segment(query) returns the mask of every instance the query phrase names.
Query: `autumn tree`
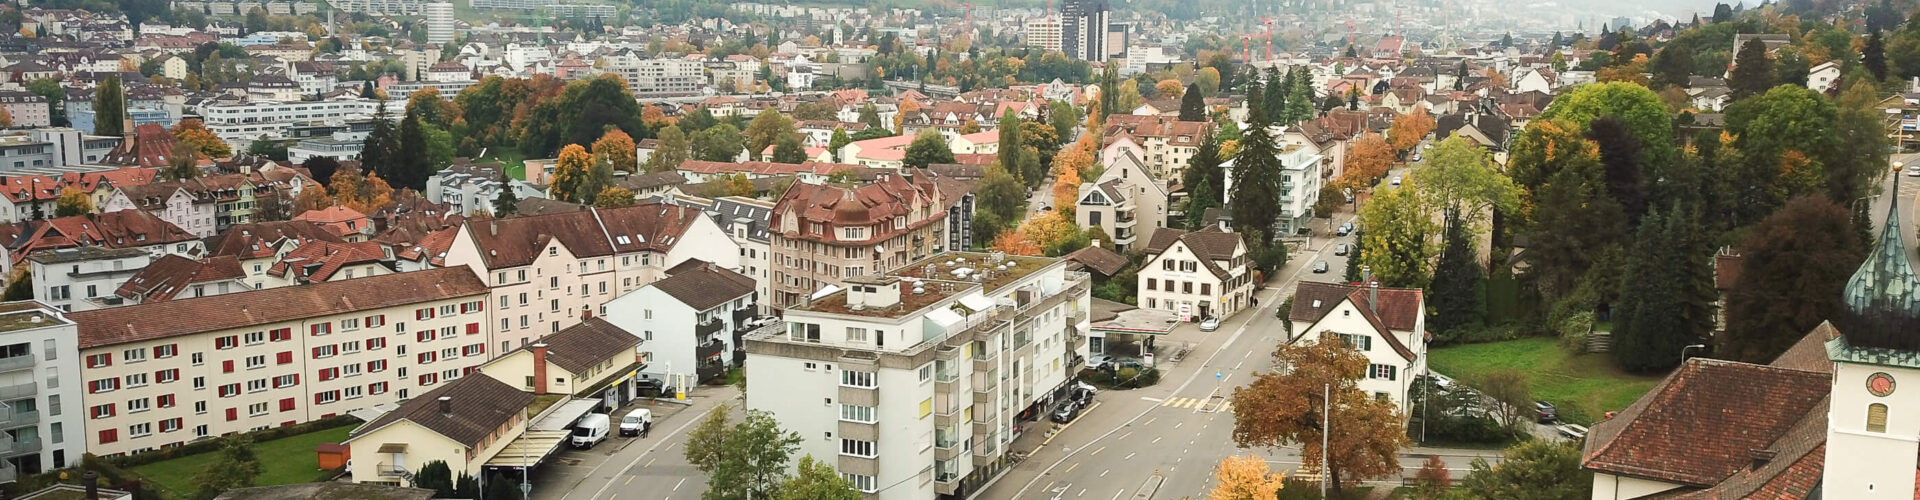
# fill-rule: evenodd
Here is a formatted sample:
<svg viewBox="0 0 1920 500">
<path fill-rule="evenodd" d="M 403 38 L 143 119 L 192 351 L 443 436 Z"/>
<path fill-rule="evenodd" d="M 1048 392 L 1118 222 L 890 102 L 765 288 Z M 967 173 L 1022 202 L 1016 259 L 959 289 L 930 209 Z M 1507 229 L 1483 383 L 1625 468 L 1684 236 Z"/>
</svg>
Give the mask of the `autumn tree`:
<svg viewBox="0 0 1920 500">
<path fill-rule="evenodd" d="M 1038 256 L 1043 255 L 1043 251 L 1039 244 L 1029 239 L 1018 229 L 1010 231 L 1002 231 L 994 237 L 989 247 L 992 250 L 1014 255 Z"/>
<path fill-rule="evenodd" d="M 754 186 L 751 180 L 743 173 L 736 173 L 728 176 L 724 180 L 724 191 L 727 196 L 752 196 L 754 193 Z"/>
<path fill-rule="evenodd" d="M 1534 439 L 1509 447 L 1503 453 L 1499 466 L 1490 465 L 1486 459 L 1477 458 L 1472 461 L 1470 474 L 1459 484 L 1471 498 L 1493 500 L 1577 500 L 1589 498 L 1592 484 L 1592 473 L 1581 469 L 1581 450 L 1579 441 L 1559 441 Z"/>
<path fill-rule="evenodd" d="M 624 172 L 633 173 L 637 171 L 637 149 L 633 140 L 629 135 L 618 129 L 608 130 L 599 140 L 592 143 L 592 153 L 596 160 L 608 163 L 612 169 Z"/>
<path fill-rule="evenodd" d="M 1070 167 L 1063 168 L 1059 161 L 1056 161 L 1055 181 L 1052 187 L 1053 206 L 1055 211 L 1064 213 L 1069 217 L 1073 217 L 1078 198 L 1078 192 L 1082 182 L 1078 170 Z"/>
<path fill-rule="evenodd" d="M 1368 133 L 1349 147 L 1346 166 L 1340 182 L 1346 188 L 1358 190 L 1370 187 L 1374 181 L 1385 175 L 1392 167 L 1395 160 L 1395 153 L 1392 146 L 1378 133 Z"/>
<path fill-rule="evenodd" d="M 198 162 L 202 155 L 199 148 L 190 142 L 182 141 L 177 141 L 172 149 L 171 154 L 167 159 L 167 165 L 160 175 L 169 180 L 186 180 L 200 177 L 201 171 Z"/>
<path fill-rule="evenodd" d="M 648 172 L 659 172 L 677 169 L 683 163 L 689 159 L 691 154 L 688 138 L 677 125 L 669 125 L 659 130 L 656 148 L 648 159 Z"/>
<path fill-rule="evenodd" d="M 1842 309 L 1843 287 L 1868 251 L 1858 236 L 1848 210 L 1822 196 L 1798 197 L 1751 228 L 1740 246 L 1739 279 L 1726 299 L 1726 329 L 1714 336 L 1716 355 L 1735 360 L 1758 363 L 1769 362 L 1826 319 L 1837 317 Z"/>
<path fill-rule="evenodd" d="M 1432 260 L 1437 251 L 1433 238 L 1438 228 L 1432 214 L 1418 197 L 1418 180 L 1410 179 L 1398 187 L 1385 187 L 1375 192 L 1373 197 L 1360 208 L 1359 224 L 1367 229 L 1359 240 L 1360 262 L 1369 267 L 1377 280 L 1384 286 L 1395 287 L 1424 288 L 1431 277 Z"/>
<path fill-rule="evenodd" d="M 577 200 L 576 193 L 580 186 L 584 184 L 589 170 L 594 162 L 592 155 L 578 144 L 570 144 L 562 149 L 557 157 L 555 170 L 550 180 L 549 197 L 557 201 L 573 202 Z"/>
<path fill-rule="evenodd" d="M 393 189 L 387 182 L 376 174 L 363 171 L 359 168 L 343 166 L 334 176 L 327 190 L 332 194 L 337 204 L 364 214 L 372 214 L 392 202 Z"/>
<path fill-rule="evenodd" d="M 1178 79 L 1169 79 L 1160 81 L 1155 84 L 1155 90 L 1158 96 L 1163 99 L 1176 99 L 1182 97 L 1186 87 L 1181 85 Z"/>
<path fill-rule="evenodd" d="M 323 209 L 334 205 L 335 201 L 324 185 L 306 185 L 294 199 L 290 211 L 293 215 L 310 211 Z"/>
<path fill-rule="evenodd" d="M 56 201 L 55 217 L 63 217 L 83 215 L 92 213 L 94 209 L 91 199 L 86 193 L 72 186 L 66 186 L 61 189 Z"/>
<path fill-rule="evenodd" d="M 1451 473 L 1447 468 L 1447 464 L 1436 455 L 1430 455 L 1416 473 L 1415 478 L 1417 482 L 1412 497 L 1418 500 L 1445 500 L 1449 489 L 1452 485 Z"/>
<path fill-rule="evenodd" d="M 924 168 L 931 164 L 943 164 L 954 163 L 955 157 L 944 137 L 936 130 L 930 128 L 920 131 L 911 143 L 906 148 L 903 161 L 906 166 L 916 168 Z"/>
<path fill-rule="evenodd" d="M 231 156 L 231 151 L 228 145 L 212 132 L 198 119 L 181 120 L 171 131 L 177 143 L 189 144 L 201 155 L 206 158 L 226 158 Z"/>
<path fill-rule="evenodd" d="M 792 120 L 776 110 L 769 109 L 759 113 L 748 125 L 744 132 L 747 141 L 746 145 L 751 159 L 758 161 L 765 159 L 767 151 L 783 135 L 798 134 L 797 129 Z"/>
<path fill-rule="evenodd" d="M 1424 105 L 1416 105 L 1412 112 L 1398 116 L 1390 124 L 1387 134 L 1395 151 L 1403 153 L 1418 145 L 1423 138 L 1433 131 L 1436 125 L 1435 120 Z"/>
<path fill-rule="evenodd" d="M 1077 247 L 1069 248 L 1078 240 L 1084 241 L 1084 236 L 1073 221 L 1060 211 L 1056 210 L 1042 213 L 1030 218 L 1019 225 L 1018 231 L 1024 240 L 1031 242 L 1039 248 L 1043 255 L 1056 256 L 1078 249 Z"/>
<path fill-rule="evenodd" d="M 1268 465 L 1262 458 L 1254 455 L 1230 456 L 1222 460 L 1216 467 L 1214 473 L 1216 483 L 1206 500 L 1276 500 L 1278 492 L 1283 488 L 1284 475 L 1270 472 Z"/>
<path fill-rule="evenodd" d="M 1323 471 L 1333 493 L 1338 496 L 1343 486 L 1368 478 L 1386 477 L 1399 474 L 1398 451 L 1408 442 L 1402 418 L 1393 402 L 1375 397 L 1357 389 L 1357 380 L 1368 370 L 1368 357 L 1329 332 L 1315 340 L 1282 344 L 1273 354 L 1275 365 L 1288 368 L 1259 374 L 1251 384 L 1233 389 L 1232 398 L 1234 417 L 1233 440 L 1241 447 L 1300 446 L 1305 464 L 1319 464 L 1324 456 L 1327 470 Z M 1331 415 L 1322 412 L 1330 406 Z"/>
</svg>

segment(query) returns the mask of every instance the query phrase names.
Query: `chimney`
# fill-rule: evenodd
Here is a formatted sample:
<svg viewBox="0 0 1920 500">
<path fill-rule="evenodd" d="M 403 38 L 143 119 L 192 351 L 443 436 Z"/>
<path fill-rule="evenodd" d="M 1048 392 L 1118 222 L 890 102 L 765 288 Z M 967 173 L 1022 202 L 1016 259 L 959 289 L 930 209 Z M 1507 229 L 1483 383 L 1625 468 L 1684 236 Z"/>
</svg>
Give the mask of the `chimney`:
<svg viewBox="0 0 1920 500">
<path fill-rule="evenodd" d="M 100 498 L 97 484 L 98 480 L 98 473 L 93 471 L 87 471 L 83 477 L 83 481 L 85 492 L 85 498 L 89 500 L 97 500 Z"/>
<path fill-rule="evenodd" d="M 498 234 L 497 220 L 489 220 L 489 234 L 497 236 Z"/>
<path fill-rule="evenodd" d="M 1776 451 L 1768 450 L 1757 449 L 1749 451 L 1750 465 L 1750 470 L 1756 470 L 1768 464 L 1776 455 Z"/>
<path fill-rule="evenodd" d="M 535 380 L 533 389 L 535 394 L 547 394 L 547 362 L 548 348 L 546 344 L 542 343 L 534 343 L 530 349 L 533 354 L 534 359 L 533 376 Z"/>
<path fill-rule="evenodd" d="M 451 417 L 453 414 L 451 403 L 452 398 L 447 396 L 440 396 L 437 400 L 441 414 L 447 417 Z"/>
</svg>

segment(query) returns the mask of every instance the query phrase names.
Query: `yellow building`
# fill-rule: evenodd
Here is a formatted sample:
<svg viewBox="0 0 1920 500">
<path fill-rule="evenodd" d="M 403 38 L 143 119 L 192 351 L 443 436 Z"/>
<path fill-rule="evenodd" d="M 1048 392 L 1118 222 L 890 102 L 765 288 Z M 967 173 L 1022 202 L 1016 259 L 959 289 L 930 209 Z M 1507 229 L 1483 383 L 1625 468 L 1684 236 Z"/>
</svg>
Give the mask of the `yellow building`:
<svg viewBox="0 0 1920 500">
<path fill-rule="evenodd" d="M 355 482 L 406 484 L 420 466 L 433 461 L 445 461 L 456 477 L 462 472 L 479 477 L 483 464 L 525 432 L 529 419 L 529 406 L 535 402 L 535 397 L 490 377 L 467 377 L 441 386 L 418 397 L 355 430 L 345 442 L 355 459 L 352 472 Z"/>
</svg>

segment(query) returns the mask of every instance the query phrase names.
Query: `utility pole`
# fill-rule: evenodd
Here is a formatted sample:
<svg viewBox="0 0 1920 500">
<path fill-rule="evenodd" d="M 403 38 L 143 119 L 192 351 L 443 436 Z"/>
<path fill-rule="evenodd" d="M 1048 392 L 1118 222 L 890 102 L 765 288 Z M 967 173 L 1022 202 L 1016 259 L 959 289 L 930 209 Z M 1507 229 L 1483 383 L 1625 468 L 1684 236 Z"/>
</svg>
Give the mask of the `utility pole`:
<svg viewBox="0 0 1920 500">
<path fill-rule="evenodd" d="M 1328 445 L 1330 432 L 1330 384 L 1323 384 L 1323 415 L 1322 450 L 1320 474 L 1320 498 L 1326 498 L 1327 482 L 1332 478 L 1328 467 L 1329 459 Z"/>
</svg>

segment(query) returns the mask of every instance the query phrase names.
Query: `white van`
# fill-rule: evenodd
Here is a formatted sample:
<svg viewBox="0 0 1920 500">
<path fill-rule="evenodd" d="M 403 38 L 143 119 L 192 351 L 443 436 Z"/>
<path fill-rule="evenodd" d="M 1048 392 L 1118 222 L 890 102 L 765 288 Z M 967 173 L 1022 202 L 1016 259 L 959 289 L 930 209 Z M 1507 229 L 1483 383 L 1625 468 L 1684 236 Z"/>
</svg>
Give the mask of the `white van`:
<svg viewBox="0 0 1920 500">
<path fill-rule="evenodd" d="M 649 430 L 652 423 L 651 409 L 641 408 L 630 411 L 621 421 L 619 427 L 620 436 L 637 436 Z"/>
<path fill-rule="evenodd" d="M 607 438 L 610 425 L 610 419 L 606 414 L 594 413 L 585 416 L 577 423 L 570 438 L 570 442 L 574 447 L 588 449 Z"/>
</svg>

